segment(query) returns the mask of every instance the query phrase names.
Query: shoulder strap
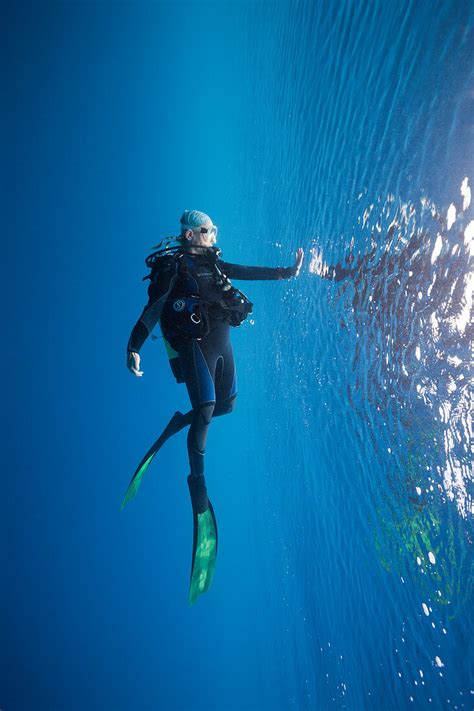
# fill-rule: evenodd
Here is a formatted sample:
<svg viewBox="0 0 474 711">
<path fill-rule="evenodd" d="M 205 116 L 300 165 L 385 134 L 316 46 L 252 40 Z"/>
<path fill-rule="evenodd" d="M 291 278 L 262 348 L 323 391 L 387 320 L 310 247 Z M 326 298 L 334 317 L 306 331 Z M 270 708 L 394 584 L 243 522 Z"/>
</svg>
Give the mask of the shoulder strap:
<svg viewBox="0 0 474 711">
<path fill-rule="evenodd" d="M 164 253 L 154 253 L 148 256 L 145 261 L 147 267 L 151 270 L 149 274 L 143 277 L 143 281 L 149 280 L 153 281 L 159 272 L 165 265 L 170 263 L 170 261 L 176 261 L 178 253 L 168 251 Z"/>
</svg>

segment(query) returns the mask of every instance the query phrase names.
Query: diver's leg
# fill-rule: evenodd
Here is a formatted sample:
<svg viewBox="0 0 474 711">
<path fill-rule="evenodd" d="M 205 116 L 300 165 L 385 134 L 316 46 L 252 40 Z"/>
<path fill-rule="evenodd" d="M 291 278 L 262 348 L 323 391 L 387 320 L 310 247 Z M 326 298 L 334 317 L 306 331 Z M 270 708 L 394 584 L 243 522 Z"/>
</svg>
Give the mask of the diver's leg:
<svg viewBox="0 0 474 711">
<path fill-rule="evenodd" d="M 209 402 L 194 408 L 192 412 L 192 419 L 187 438 L 188 453 L 191 473 L 194 476 L 202 476 L 204 473 L 204 458 L 207 436 L 215 405 L 215 402 Z"/>
<path fill-rule="evenodd" d="M 195 340 L 180 352 L 180 357 L 186 385 L 192 406 L 192 411 L 182 416 L 182 422 L 190 425 L 187 440 L 191 476 L 203 476 L 204 470 L 204 454 L 208 430 L 211 421 L 216 399 L 214 382 L 215 368 L 215 357 L 212 339 L 208 337 L 201 342 Z"/>
<path fill-rule="evenodd" d="M 217 323 L 208 336 L 200 342 L 194 341 L 188 352 L 188 357 L 183 359 L 185 363 L 185 380 L 193 409 L 182 418 L 191 422 L 187 440 L 190 466 L 191 471 L 187 479 L 193 512 L 193 545 L 190 586 L 189 591 L 189 601 L 192 605 L 200 595 L 208 590 L 212 581 L 216 559 L 218 542 L 217 524 L 212 505 L 209 501 L 204 473 L 204 455 L 208 431 L 215 408 L 216 395 L 215 386 L 216 360 L 220 353 L 221 335 L 222 327 Z M 218 411 L 222 413 L 232 407 L 228 402 L 224 409 Z"/>
<path fill-rule="evenodd" d="M 191 350 L 192 360 L 186 359 L 187 368 L 185 380 L 193 407 L 190 426 L 187 439 L 190 473 L 187 479 L 193 512 L 193 546 L 191 564 L 191 576 L 189 590 L 189 603 L 193 604 L 199 596 L 208 590 L 212 582 L 217 554 L 218 538 L 216 518 L 208 495 L 204 473 L 204 455 L 208 431 L 215 405 L 215 388 L 214 384 L 215 362 L 211 339 L 204 343 L 193 342 Z"/>
</svg>

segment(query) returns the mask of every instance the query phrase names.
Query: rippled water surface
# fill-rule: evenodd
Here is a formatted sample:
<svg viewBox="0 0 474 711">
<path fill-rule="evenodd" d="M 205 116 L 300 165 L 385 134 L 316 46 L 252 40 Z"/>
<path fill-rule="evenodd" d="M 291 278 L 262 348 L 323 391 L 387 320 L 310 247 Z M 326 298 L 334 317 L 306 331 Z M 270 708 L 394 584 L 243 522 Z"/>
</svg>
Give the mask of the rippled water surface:
<svg viewBox="0 0 474 711">
<path fill-rule="evenodd" d="M 472 313 L 474 217 L 470 189 L 473 161 L 473 11 L 469 3 L 356 3 L 262 4 L 254 16 L 255 32 L 265 31 L 265 40 L 251 48 L 253 121 L 248 138 L 255 151 L 248 171 L 259 188 L 251 198 L 262 259 L 276 246 L 284 255 L 311 234 L 310 271 L 285 288 L 283 302 L 267 289 L 262 289 L 254 325 L 267 328 L 268 341 L 252 354 L 267 370 L 265 401 L 258 405 L 257 416 L 264 425 L 267 474 L 261 496 L 274 522 L 265 540 L 275 542 L 275 567 L 280 583 L 268 587 L 282 635 L 276 642 L 283 708 L 473 708 L 473 543 L 474 487 L 470 443 L 472 404 Z M 268 225 L 279 227 L 268 237 Z"/>
</svg>

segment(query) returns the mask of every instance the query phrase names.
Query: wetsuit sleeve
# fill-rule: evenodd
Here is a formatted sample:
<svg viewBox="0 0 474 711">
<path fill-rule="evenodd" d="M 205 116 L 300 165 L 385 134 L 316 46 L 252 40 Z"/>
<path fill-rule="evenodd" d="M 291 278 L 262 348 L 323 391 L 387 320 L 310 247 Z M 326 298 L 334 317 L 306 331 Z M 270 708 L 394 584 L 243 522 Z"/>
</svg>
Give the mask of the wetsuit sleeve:
<svg viewBox="0 0 474 711">
<path fill-rule="evenodd" d="M 327 280 L 332 280 L 337 282 L 341 281 L 346 278 L 350 277 L 354 277 L 358 270 L 356 269 L 344 268 L 339 262 L 338 264 L 329 266 L 327 267 L 327 271 L 320 277 Z"/>
<path fill-rule="evenodd" d="M 148 289 L 148 294 L 149 300 L 136 324 L 133 328 L 127 346 L 127 352 L 139 352 L 145 341 L 148 337 L 159 320 L 164 306 L 177 278 L 176 272 L 176 268 L 170 268 L 163 271 L 150 285 Z"/>
<path fill-rule="evenodd" d="M 229 278 L 245 280 L 277 280 L 288 279 L 296 275 L 296 267 L 271 267 L 247 266 L 228 263 L 218 259 L 217 264 L 218 268 Z"/>
<path fill-rule="evenodd" d="M 345 279 L 351 278 L 361 277 L 372 269 L 370 265 L 373 258 L 376 253 L 377 247 L 374 243 L 372 250 L 363 256 L 358 256 L 356 261 L 353 256 L 350 255 L 345 259 L 346 267 L 340 262 L 334 265 L 327 265 L 325 273 L 320 275 L 323 279 L 339 282 Z M 395 227 L 391 226 L 387 233 L 387 239 L 393 237 Z"/>
</svg>

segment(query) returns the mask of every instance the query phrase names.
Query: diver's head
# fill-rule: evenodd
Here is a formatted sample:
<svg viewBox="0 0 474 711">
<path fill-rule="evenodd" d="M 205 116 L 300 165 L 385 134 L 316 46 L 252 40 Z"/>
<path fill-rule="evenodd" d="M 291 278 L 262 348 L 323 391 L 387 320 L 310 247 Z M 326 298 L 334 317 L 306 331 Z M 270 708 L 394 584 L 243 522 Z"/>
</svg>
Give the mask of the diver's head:
<svg viewBox="0 0 474 711">
<path fill-rule="evenodd" d="M 217 234 L 218 228 L 213 223 L 210 217 L 206 214 L 200 211 L 194 210 L 186 210 L 183 214 L 180 221 L 181 225 L 181 232 L 180 239 L 192 246 L 205 247 L 211 247 L 217 242 Z"/>
</svg>

